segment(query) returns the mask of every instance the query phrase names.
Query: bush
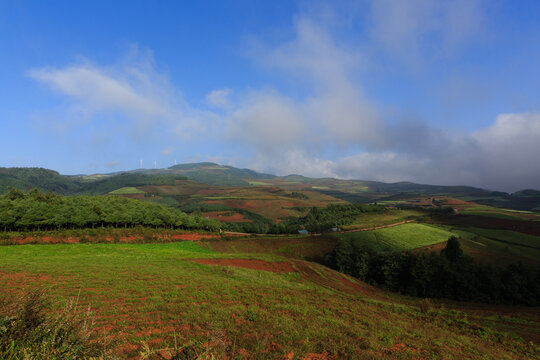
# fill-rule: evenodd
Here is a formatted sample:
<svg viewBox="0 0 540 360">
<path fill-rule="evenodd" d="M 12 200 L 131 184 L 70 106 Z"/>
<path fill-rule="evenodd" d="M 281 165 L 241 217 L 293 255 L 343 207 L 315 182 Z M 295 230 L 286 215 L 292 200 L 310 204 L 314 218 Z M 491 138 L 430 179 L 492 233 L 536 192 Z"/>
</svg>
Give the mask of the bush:
<svg viewBox="0 0 540 360">
<path fill-rule="evenodd" d="M 420 312 L 422 313 L 426 313 L 430 312 L 433 308 L 433 304 L 431 302 L 429 298 L 425 298 L 421 300 L 420 300 L 418 304 Z"/>
<path fill-rule="evenodd" d="M 93 321 L 90 306 L 85 310 L 80 309 L 76 300 L 70 300 L 60 312 L 51 312 L 51 304 L 42 290 L 33 290 L 16 299 L 0 298 L 0 358 L 5 360 L 26 359 L 70 359 L 103 357 L 107 355 L 103 350 L 103 339 L 98 339 L 96 334 L 92 331 Z"/>
</svg>

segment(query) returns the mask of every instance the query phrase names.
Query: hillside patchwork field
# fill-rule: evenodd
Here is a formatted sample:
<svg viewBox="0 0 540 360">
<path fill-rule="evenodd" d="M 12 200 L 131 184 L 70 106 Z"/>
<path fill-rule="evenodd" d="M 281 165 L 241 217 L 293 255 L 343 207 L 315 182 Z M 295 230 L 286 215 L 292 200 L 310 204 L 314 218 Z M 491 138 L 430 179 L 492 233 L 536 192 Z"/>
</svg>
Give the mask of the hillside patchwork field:
<svg viewBox="0 0 540 360">
<path fill-rule="evenodd" d="M 82 310 L 91 309 L 95 331 L 107 339 L 105 351 L 123 358 L 170 358 L 176 354 L 188 352 L 196 357 L 274 359 L 278 358 L 297 359 L 471 358 L 518 359 L 539 357 L 538 339 L 540 320 L 538 310 L 486 306 L 479 311 L 434 303 L 425 307 L 421 301 L 389 294 L 319 265 L 270 254 L 218 253 L 189 241 L 167 244 L 93 244 L 0 246 L 0 287 L 2 296 L 16 296 L 30 288 L 44 287 L 58 309 L 62 308 L 69 299 L 75 299 Z"/>
<path fill-rule="evenodd" d="M 388 184 L 358 180 L 312 179 L 296 175 L 281 177 L 209 163 L 116 174 L 68 177 L 43 169 L 0 170 L 0 191 L 16 184 L 25 190 L 32 186 L 80 196 L 62 196 L 35 190 L 28 192 L 11 189 L 0 198 L 0 319 L 0 352 L 5 350 L 2 340 L 14 317 L 9 311 L 31 299 L 36 290 L 45 294 L 51 307 L 46 313 L 53 317 L 67 309 L 76 309 L 100 341 L 102 358 L 115 359 L 376 359 L 511 359 L 540 358 L 540 310 L 536 307 L 493 305 L 497 304 L 537 304 L 536 274 L 540 266 L 540 215 L 531 210 L 540 197 L 533 189 L 509 194 L 467 187 L 444 187 L 406 183 Z M 461 290 L 473 294 L 462 282 L 475 274 L 485 277 L 476 282 L 484 297 L 455 297 Z M 428 293 L 428 283 L 452 292 Z M 447 299 L 485 301 L 481 303 L 456 302 Z M 424 292 L 403 292 L 400 285 L 408 288 Z M 464 251 L 451 253 L 451 245 Z M 444 272 L 446 279 L 435 276 Z"/>
</svg>

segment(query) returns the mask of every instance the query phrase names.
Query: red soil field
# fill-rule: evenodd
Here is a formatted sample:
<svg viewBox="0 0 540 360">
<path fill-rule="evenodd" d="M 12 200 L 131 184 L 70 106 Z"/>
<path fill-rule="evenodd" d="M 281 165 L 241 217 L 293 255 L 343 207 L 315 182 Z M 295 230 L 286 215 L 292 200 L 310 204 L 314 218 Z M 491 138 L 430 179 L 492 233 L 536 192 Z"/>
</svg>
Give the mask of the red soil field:
<svg viewBox="0 0 540 360">
<path fill-rule="evenodd" d="M 216 219 L 223 222 L 230 223 L 251 222 L 250 220 L 245 218 L 242 214 L 236 213 L 232 213 L 229 211 L 214 211 L 212 212 L 207 212 L 203 213 L 203 216 L 212 219 Z"/>
<path fill-rule="evenodd" d="M 304 207 L 307 206 L 303 203 L 299 202 L 284 202 L 280 205 L 284 208 L 287 207 Z"/>
<path fill-rule="evenodd" d="M 33 244 L 72 244 L 79 243 L 81 239 L 80 237 L 70 236 L 27 236 L 9 239 L 9 243 L 16 245 Z M 158 240 L 155 242 L 178 241 L 197 241 L 207 239 L 219 238 L 221 236 L 217 234 L 184 233 L 171 235 L 166 234 L 160 235 Z M 108 236 L 91 236 L 85 235 L 85 242 L 94 243 L 112 243 L 116 242 L 121 243 L 134 243 L 143 241 L 143 235 L 122 236 L 115 238 Z"/>
<path fill-rule="evenodd" d="M 230 189 L 220 189 L 213 188 L 209 189 L 201 189 L 196 192 L 196 194 L 201 195 L 214 195 L 231 193 L 234 190 Z"/>
<path fill-rule="evenodd" d="M 177 240 L 187 240 L 194 241 L 204 239 L 218 238 L 219 236 L 220 235 L 209 234 L 189 233 L 185 233 L 187 234 L 182 234 L 172 235 L 171 238 Z"/>
<path fill-rule="evenodd" d="M 148 198 L 145 197 L 145 194 L 115 194 L 115 196 L 121 196 L 127 198 L 140 200 L 144 200 Z M 162 198 L 158 196 L 153 196 L 154 199 L 158 198 Z"/>
</svg>

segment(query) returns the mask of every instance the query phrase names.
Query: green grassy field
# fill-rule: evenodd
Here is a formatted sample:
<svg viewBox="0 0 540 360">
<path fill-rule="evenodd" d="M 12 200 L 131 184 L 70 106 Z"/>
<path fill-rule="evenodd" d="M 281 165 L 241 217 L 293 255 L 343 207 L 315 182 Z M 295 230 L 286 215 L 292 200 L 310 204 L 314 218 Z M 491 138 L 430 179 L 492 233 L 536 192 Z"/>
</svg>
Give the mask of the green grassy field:
<svg viewBox="0 0 540 360">
<path fill-rule="evenodd" d="M 540 249 L 540 237 L 521 233 L 509 230 L 501 230 L 489 229 L 477 228 L 473 227 L 471 228 L 467 228 L 467 231 L 474 233 L 478 235 L 492 239 L 497 240 L 508 243 L 538 249 Z"/>
<path fill-rule="evenodd" d="M 140 194 L 144 194 L 145 192 L 134 187 L 123 187 L 108 193 L 110 194 L 117 195 L 121 195 Z"/>
<path fill-rule="evenodd" d="M 357 245 L 369 247 L 378 252 L 393 252 L 411 250 L 443 242 L 447 240 L 453 233 L 449 231 L 426 225 L 409 223 L 392 227 L 376 230 L 355 232 L 340 234 L 339 237 L 353 240 Z"/>
<path fill-rule="evenodd" d="M 527 264 L 535 266 L 540 266 L 540 237 L 507 230 L 486 229 L 473 227 L 467 227 L 465 228 L 452 228 L 452 232 L 462 239 L 461 243 L 466 254 L 472 256 L 479 261 L 496 265 L 504 265 L 521 261 Z"/>
<path fill-rule="evenodd" d="M 533 358 L 540 355 L 534 334 L 538 334 L 538 313 L 517 309 L 508 315 L 498 307 L 492 310 L 486 307 L 480 312 L 446 308 L 436 303 L 420 312 L 421 300 L 404 298 L 380 291 L 316 264 L 286 259 L 272 254 L 216 253 L 191 241 L 166 244 L 92 244 L 0 246 L 0 295 L 4 297 L 35 287 L 45 287 L 59 309 L 71 298 L 76 298 L 81 308 L 90 308 L 95 321 L 95 330 L 110 340 L 110 350 L 120 358 L 169 358 L 174 349 L 189 348 L 201 358 L 262 359 L 359 359 L 413 359 L 422 357 L 432 359 L 464 358 L 477 359 L 514 359 Z M 205 265 L 187 261 L 196 258 L 257 259 L 280 264 L 287 261 L 295 271 L 278 273 L 236 267 Z"/>
</svg>

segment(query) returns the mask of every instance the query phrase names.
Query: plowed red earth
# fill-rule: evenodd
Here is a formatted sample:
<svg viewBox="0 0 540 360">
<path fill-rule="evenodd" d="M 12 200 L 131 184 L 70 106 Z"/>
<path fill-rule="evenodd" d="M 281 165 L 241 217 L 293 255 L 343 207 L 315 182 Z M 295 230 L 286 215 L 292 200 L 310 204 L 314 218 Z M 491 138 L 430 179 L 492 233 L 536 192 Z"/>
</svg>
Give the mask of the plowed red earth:
<svg viewBox="0 0 540 360">
<path fill-rule="evenodd" d="M 289 262 L 275 262 L 273 263 L 260 260 L 248 259 L 194 259 L 189 261 L 197 262 L 201 264 L 212 265 L 230 266 L 237 267 L 252 269 L 257 270 L 269 271 L 279 273 L 294 272 L 295 270 Z"/>
<path fill-rule="evenodd" d="M 9 241 L 14 244 L 60 244 L 58 243 L 67 244 L 80 243 L 80 238 L 72 236 L 42 236 L 38 237 L 32 236 L 27 236 L 25 237 L 13 238 Z M 218 238 L 220 235 L 214 234 L 184 233 L 183 234 L 165 235 L 160 236 L 160 240 L 200 241 L 198 240 L 207 239 Z M 96 237 L 86 236 L 85 239 L 87 242 L 94 243 L 102 242 L 103 243 L 111 243 L 115 242 L 126 243 L 131 243 L 143 241 L 143 235 L 139 236 L 122 236 L 116 239 L 112 237 Z"/>
<path fill-rule="evenodd" d="M 476 215 L 457 215 L 459 216 L 439 217 L 433 218 L 438 221 L 445 224 L 463 226 L 470 226 L 482 228 L 506 230 L 510 230 L 532 235 L 540 236 L 540 221 L 530 221 L 514 220 L 499 218 L 495 218 Z"/>
<path fill-rule="evenodd" d="M 187 234 L 183 234 L 173 235 L 172 238 L 176 240 L 197 240 L 214 238 L 218 238 L 219 236 L 220 235 L 207 234 L 189 233 Z"/>
<path fill-rule="evenodd" d="M 242 214 L 237 213 L 233 213 L 226 211 L 216 211 L 212 212 L 207 212 L 203 213 L 203 216 L 212 219 L 216 219 L 220 221 L 228 223 L 237 222 L 250 222 L 250 220 L 245 218 Z"/>
</svg>

